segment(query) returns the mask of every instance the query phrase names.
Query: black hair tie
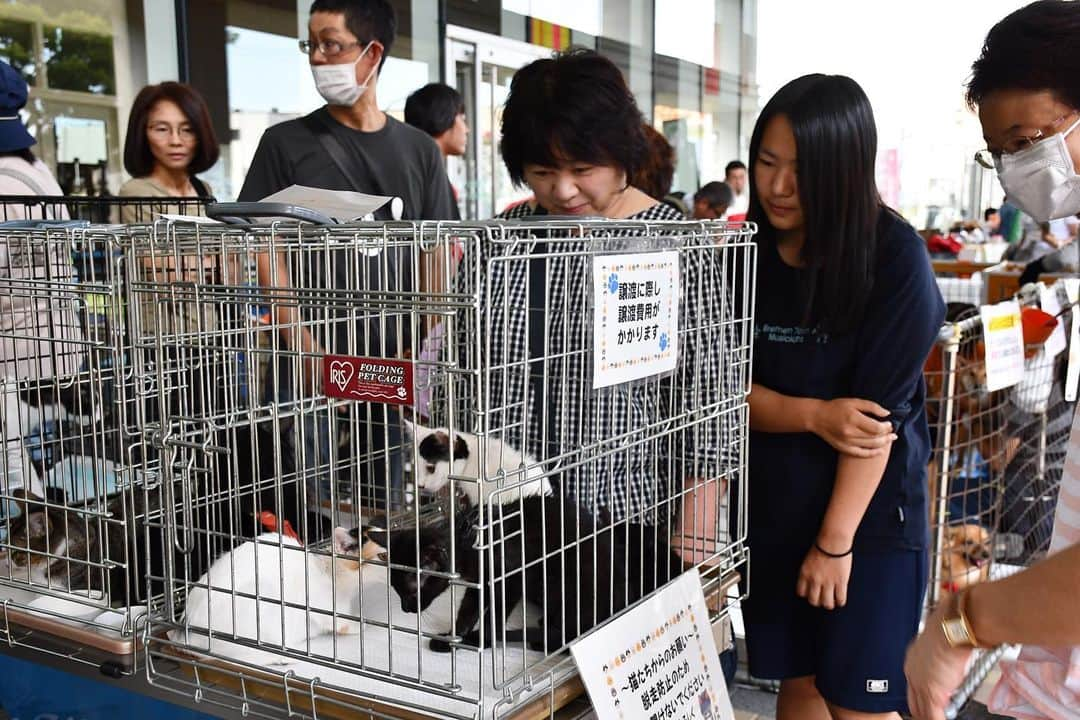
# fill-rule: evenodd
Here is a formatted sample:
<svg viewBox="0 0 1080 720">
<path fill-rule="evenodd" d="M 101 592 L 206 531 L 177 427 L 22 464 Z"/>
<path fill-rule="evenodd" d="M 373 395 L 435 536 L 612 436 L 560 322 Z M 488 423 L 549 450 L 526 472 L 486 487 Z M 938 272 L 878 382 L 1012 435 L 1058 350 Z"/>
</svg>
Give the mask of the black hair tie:
<svg viewBox="0 0 1080 720">
<path fill-rule="evenodd" d="M 829 558 L 836 559 L 841 559 L 853 553 L 853 546 L 845 552 L 837 554 L 838 553 L 832 553 L 822 548 L 819 543 L 815 541 L 814 546 L 817 550 L 819 552 Z"/>
</svg>

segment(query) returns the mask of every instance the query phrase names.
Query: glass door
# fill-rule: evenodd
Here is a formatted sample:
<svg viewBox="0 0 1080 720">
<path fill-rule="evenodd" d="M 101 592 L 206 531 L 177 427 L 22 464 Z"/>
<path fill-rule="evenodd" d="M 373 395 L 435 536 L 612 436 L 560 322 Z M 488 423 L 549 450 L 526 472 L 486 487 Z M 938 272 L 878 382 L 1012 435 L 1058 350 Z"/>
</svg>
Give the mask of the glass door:
<svg viewBox="0 0 1080 720">
<path fill-rule="evenodd" d="M 518 189 L 513 187 L 498 150 L 502 108 L 507 96 L 513 75 L 520 68 L 536 59 L 551 56 L 548 49 L 450 25 L 447 30 L 447 83 L 458 89 L 465 102 L 467 119 L 471 130 L 468 150 L 464 158 L 452 158 L 449 167 L 451 180 L 458 192 L 459 204 L 463 219 L 482 219 L 491 217 L 513 203 L 528 198 L 531 193 L 525 188 Z"/>
</svg>

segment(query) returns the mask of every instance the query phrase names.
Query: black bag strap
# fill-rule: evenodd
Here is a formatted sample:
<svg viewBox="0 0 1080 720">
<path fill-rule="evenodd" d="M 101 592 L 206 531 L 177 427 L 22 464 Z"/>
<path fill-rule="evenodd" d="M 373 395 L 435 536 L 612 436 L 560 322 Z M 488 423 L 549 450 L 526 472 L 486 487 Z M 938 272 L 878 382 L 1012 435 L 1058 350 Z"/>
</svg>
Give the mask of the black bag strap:
<svg viewBox="0 0 1080 720">
<path fill-rule="evenodd" d="M 321 115 L 315 113 L 304 116 L 303 121 L 318 140 L 334 164 L 354 191 L 365 193 L 372 191 L 378 195 L 387 196 L 365 152 L 357 146 L 352 153 L 348 153 L 334 134 L 331 127 Z M 350 167 L 348 160 L 354 160 L 360 163 L 370 178 L 370 188 L 357 181 L 359 166 Z M 390 208 L 392 203 L 389 202 L 375 213 L 376 219 L 384 221 L 394 220 Z"/>
<path fill-rule="evenodd" d="M 204 199 L 212 199 L 208 188 L 202 180 L 191 174 L 190 181 L 198 197 Z"/>
</svg>

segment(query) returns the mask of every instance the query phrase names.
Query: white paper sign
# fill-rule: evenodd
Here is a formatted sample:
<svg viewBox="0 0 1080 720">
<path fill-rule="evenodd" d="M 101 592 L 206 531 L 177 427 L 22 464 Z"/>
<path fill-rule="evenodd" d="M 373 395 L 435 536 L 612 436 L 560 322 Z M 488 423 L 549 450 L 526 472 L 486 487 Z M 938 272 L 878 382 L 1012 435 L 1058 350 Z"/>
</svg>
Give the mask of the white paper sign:
<svg viewBox="0 0 1080 720">
<path fill-rule="evenodd" d="M 597 256 L 594 260 L 594 388 L 605 387 L 674 370 L 678 356 L 679 299 L 680 289 L 679 260 L 677 251 Z"/>
<path fill-rule="evenodd" d="M 1043 311 L 1057 318 L 1057 324 L 1044 346 L 1046 354 L 1049 358 L 1054 358 L 1067 347 L 1068 341 L 1065 325 L 1064 317 L 1057 317 L 1061 309 L 1056 286 L 1042 289 L 1040 295 L 1040 306 Z"/>
<path fill-rule="evenodd" d="M 674 720 L 734 720 L 734 714 L 728 694 L 703 595 L 699 572 L 695 569 L 686 573 L 633 610 L 573 644 L 571 651 L 598 718 L 616 720 L 662 718 Z"/>
<path fill-rule="evenodd" d="M 220 225 L 225 224 L 220 221 L 202 216 L 189 215 L 165 213 L 158 213 L 157 216 L 161 219 L 172 222 L 179 222 L 196 224 L 215 225 Z"/>
<path fill-rule="evenodd" d="M 1024 370 L 1024 348 L 1020 307 L 1016 301 L 1008 301 L 992 305 L 985 305 L 980 308 L 985 349 L 985 364 L 987 391 L 991 392 L 1013 386 L 1022 381 Z"/>
<path fill-rule="evenodd" d="M 397 201 L 396 205 L 400 207 L 400 199 L 383 196 L 371 195 L 350 191 L 339 191 L 308 187 L 295 184 L 265 197 L 260 201 L 288 204 L 303 207 L 320 212 L 341 222 L 346 222 L 371 215 L 388 202 Z M 396 215 L 400 218 L 400 208 Z"/>
<path fill-rule="evenodd" d="M 1074 278 L 1068 278 L 1064 280 L 1069 302 L 1072 306 L 1070 313 L 1073 319 L 1071 324 L 1065 393 L 1066 402 L 1073 402 L 1077 399 L 1078 380 L 1080 380 L 1080 322 L 1077 318 L 1078 307 L 1074 304 L 1080 300 L 1080 279 Z"/>
</svg>

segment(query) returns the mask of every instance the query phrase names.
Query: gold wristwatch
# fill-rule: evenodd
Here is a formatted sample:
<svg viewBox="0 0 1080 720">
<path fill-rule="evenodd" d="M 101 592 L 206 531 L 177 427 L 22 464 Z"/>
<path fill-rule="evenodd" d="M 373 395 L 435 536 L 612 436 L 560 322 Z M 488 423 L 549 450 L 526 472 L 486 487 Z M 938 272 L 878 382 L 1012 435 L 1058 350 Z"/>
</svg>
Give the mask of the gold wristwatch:
<svg viewBox="0 0 1080 720">
<path fill-rule="evenodd" d="M 946 640 L 951 647 L 958 648 L 978 648 L 982 647 L 976 638 L 973 629 L 966 613 L 966 601 L 969 590 L 965 589 L 958 594 L 954 603 L 952 613 L 947 614 L 942 621 L 942 627 Z"/>
</svg>

